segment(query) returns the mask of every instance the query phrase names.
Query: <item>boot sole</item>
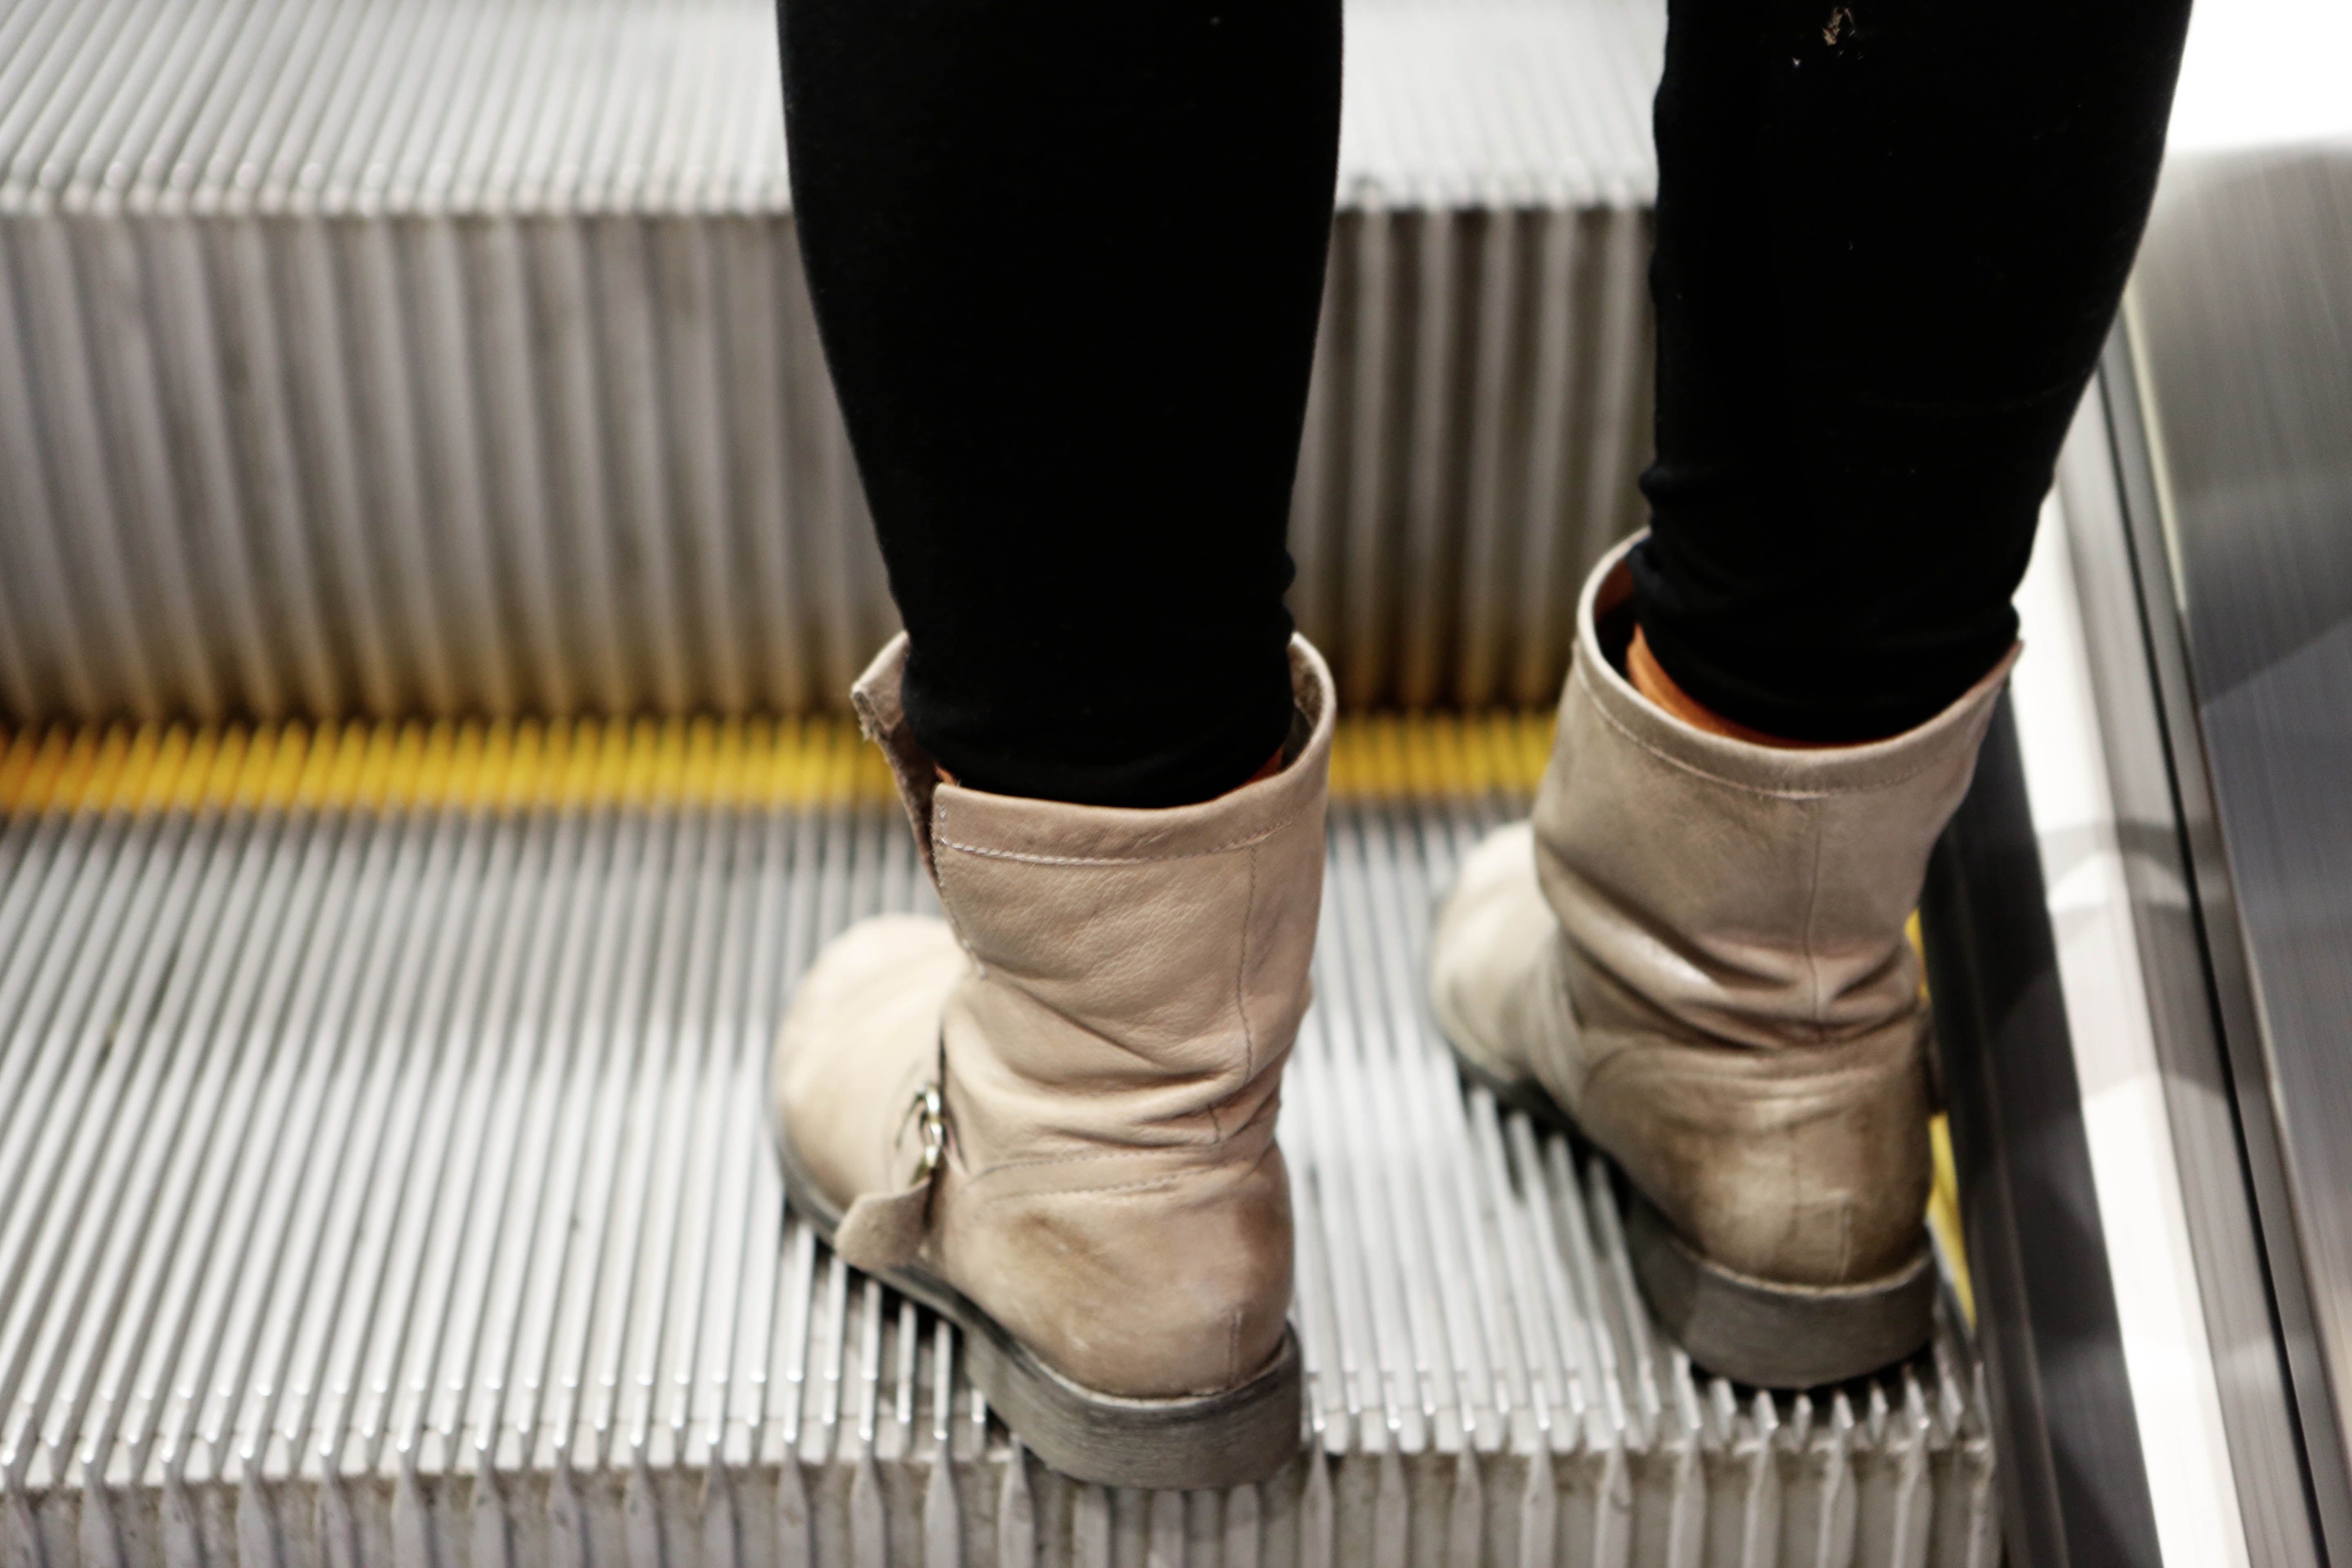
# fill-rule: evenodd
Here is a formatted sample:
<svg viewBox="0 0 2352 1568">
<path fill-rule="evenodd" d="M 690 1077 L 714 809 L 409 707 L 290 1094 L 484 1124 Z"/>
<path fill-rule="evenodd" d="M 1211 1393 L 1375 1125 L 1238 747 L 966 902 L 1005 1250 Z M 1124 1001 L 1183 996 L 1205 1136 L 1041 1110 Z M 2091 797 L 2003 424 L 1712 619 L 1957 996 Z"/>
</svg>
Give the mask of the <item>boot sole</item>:
<svg viewBox="0 0 2352 1568">
<path fill-rule="evenodd" d="M 1879 1371 L 1916 1352 L 1930 1339 L 1938 1279 L 1928 1243 L 1905 1266 L 1883 1277 L 1848 1286 L 1804 1287 L 1761 1279 L 1727 1268 L 1694 1251 L 1602 1150 L 1625 1200 L 1627 1251 L 1636 1280 L 1661 1325 L 1701 1368 L 1737 1382 L 1767 1388 L 1800 1389 L 1843 1382 Z M 1595 1146 L 1565 1110 L 1538 1083 L 1505 1079 L 1455 1045 L 1454 1060 L 1465 1078 L 1492 1093 L 1499 1103 Z"/>
<path fill-rule="evenodd" d="M 1052 1369 L 952 1286 L 919 1267 L 871 1271 L 873 1278 L 953 1322 L 962 1331 L 970 1377 L 1021 1442 L 1052 1468 L 1075 1479 L 1104 1486 L 1181 1490 L 1220 1489 L 1265 1480 L 1302 1450 L 1303 1361 L 1294 1330 L 1287 1326 L 1273 1360 L 1247 1382 L 1214 1394 L 1144 1399 L 1108 1394 L 1078 1384 Z M 782 1161 L 787 1199 L 831 1246 L 843 1216 L 800 1168 L 788 1142 L 774 1139 Z"/>
</svg>

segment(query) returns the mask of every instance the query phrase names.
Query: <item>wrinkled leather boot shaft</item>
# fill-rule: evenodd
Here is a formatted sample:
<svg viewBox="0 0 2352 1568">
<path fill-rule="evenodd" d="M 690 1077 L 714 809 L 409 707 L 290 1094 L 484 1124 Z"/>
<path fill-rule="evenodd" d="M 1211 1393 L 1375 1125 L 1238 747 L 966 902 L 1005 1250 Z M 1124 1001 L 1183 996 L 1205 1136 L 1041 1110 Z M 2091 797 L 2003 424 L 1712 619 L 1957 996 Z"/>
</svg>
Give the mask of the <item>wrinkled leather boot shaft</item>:
<svg viewBox="0 0 2352 1568">
<path fill-rule="evenodd" d="M 832 948 L 813 972 L 780 1047 L 780 1116 L 811 1173 L 850 1214 L 841 1234 L 844 1255 L 892 1247 L 892 1226 L 866 1224 L 854 1200 L 903 1191 L 919 1151 L 902 1129 L 910 1092 L 943 1068 L 944 1155 L 901 1245 L 1064 1376 L 1097 1392 L 1144 1398 L 1204 1394 L 1236 1386 L 1267 1363 L 1282 1341 L 1291 1292 L 1292 1226 L 1287 1181 L 1274 1134 L 1281 1073 L 1305 1011 L 1321 886 L 1333 694 L 1322 660 L 1302 639 L 1291 647 L 1298 718 L 1280 771 L 1211 801 L 1161 811 L 1092 807 L 992 795 L 942 782 L 908 731 L 898 698 L 904 638 L 880 657 L 856 690 L 861 721 L 888 753 L 948 924 L 908 920 L 835 963 Z M 838 1045 L 863 1019 L 887 1037 L 868 1052 Z M 824 1088 L 794 1058 L 870 1084 Z"/>
<path fill-rule="evenodd" d="M 1787 750 L 1704 733 L 1637 693 L 1609 657 L 1630 633 L 1622 548 L 1588 582 L 1553 753 L 1535 805 L 1531 835 L 1481 848 L 1441 922 L 1435 973 L 1439 1010 L 1465 1053 L 1504 1079 L 1530 1075 L 1602 1146 L 1700 1255 L 1738 1274 L 1811 1288 L 1885 1276 L 1918 1252 L 1929 1174 L 1925 1012 L 1918 961 L 1905 934 L 1934 841 L 1964 794 L 2011 658 L 1927 724 L 1869 745 Z"/>
</svg>

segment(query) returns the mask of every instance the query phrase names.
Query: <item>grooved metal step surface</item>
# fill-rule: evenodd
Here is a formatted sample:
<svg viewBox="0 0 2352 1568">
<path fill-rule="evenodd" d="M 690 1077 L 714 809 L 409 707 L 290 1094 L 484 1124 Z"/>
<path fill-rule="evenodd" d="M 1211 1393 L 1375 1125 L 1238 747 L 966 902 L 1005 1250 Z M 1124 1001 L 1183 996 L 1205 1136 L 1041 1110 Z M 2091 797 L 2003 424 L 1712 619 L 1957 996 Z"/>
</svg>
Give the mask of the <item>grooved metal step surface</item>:
<svg viewBox="0 0 2352 1568">
<path fill-rule="evenodd" d="M 927 908 L 929 896 L 877 758 L 836 720 L 27 730 L 0 738 L 0 1556 L 8 1567 L 730 1568 L 752 1564 L 1790 1564 L 1991 1565 L 1999 1556 L 1993 1464 L 1974 1362 L 1950 1325 L 1910 1364 L 1811 1395 L 1769 1396 L 1696 1373 L 1640 1305 L 1602 1168 L 1458 1081 L 1422 1004 L 1422 953 L 1432 900 L 1481 830 L 1522 811 L 1549 739 L 1544 719 L 1342 722 L 1316 985 L 1279 1124 L 1295 1185 L 1310 1415 L 1297 1462 L 1266 1484 L 1213 1494 L 1122 1493 L 1067 1483 L 1025 1456 L 968 1386 L 955 1333 L 842 1266 L 785 1209 L 762 1125 L 766 1049 L 794 977 L 826 935 L 868 911 Z"/>
<path fill-rule="evenodd" d="M 0 0 L 0 713 L 16 718 L 331 719 L 355 714 L 803 710 L 838 706 L 863 658 L 896 624 L 811 315 L 789 206 L 772 0 Z M 1647 453 L 1648 95 L 1662 61 L 1663 8 L 1654 0 L 1355 0 L 1349 9 L 1339 214 L 1294 508 L 1295 608 L 1353 703 L 1539 703 L 1556 689 L 1581 571 L 1641 517 L 1634 481 Z"/>
</svg>

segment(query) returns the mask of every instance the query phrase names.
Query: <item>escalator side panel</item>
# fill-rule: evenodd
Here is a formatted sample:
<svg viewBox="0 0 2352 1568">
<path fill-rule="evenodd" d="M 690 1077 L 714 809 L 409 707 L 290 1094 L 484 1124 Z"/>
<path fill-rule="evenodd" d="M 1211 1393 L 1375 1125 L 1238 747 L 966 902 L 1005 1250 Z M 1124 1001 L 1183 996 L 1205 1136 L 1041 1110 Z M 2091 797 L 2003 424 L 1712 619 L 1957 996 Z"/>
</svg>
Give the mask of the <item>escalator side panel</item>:
<svg viewBox="0 0 2352 1568">
<path fill-rule="evenodd" d="M 2258 1048 L 2231 1054 L 2226 1042 L 2252 1035 L 2223 1027 L 2224 995 L 2243 1002 L 2243 960 L 2228 921 L 2210 921 L 2229 900 L 2214 837 L 2211 797 L 2199 748 L 2128 346 L 2119 328 L 2060 460 L 2058 481 L 2065 547 L 2072 569 L 2138 962 L 2208 1340 L 2250 1564 L 2297 1568 L 2323 1561 L 2285 1349 L 2292 1321 L 2309 1342 L 2309 1311 L 2290 1233 L 2283 1258 L 2267 1247 L 2257 1205 L 2284 1213 L 2266 1068 Z M 2273 1273 L 2293 1289 L 2274 1294 Z"/>
<path fill-rule="evenodd" d="M 2239 1078 L 2241 1110 L 2317 1510 L 2332 1560 L 2352 1561 L 2352 816 L 2344 800 L 2352 768 L 2352 554 L 2345 521 L 2352 513 L 2352 150 L 2336 147 L 2186 159 L 2167 172 L 2135 284 L 2132 342 L 2150 450 L 2154 522 L 2135 531 L 2144 574 L 2164 574 L 2170 593 L 2145 598 L 2152 624 L 2183 650 L 2175 774 L 2210 792 L 2210 828 L 2187 814 L 2222 1026 Z"/>
<path fill-rule="evenodd" d="M 2161 1562 L 2095 1191 L 2015 720 L 2005 699 L 1988 734 L 1972 788 L 1932 858 L 1921 910 L 1970 1260 L 1979 1304 L 1979 1335 L 2001 1447 L 2007 1547 L 2017 1568 L 2074 1568 Z"/>
</svg>

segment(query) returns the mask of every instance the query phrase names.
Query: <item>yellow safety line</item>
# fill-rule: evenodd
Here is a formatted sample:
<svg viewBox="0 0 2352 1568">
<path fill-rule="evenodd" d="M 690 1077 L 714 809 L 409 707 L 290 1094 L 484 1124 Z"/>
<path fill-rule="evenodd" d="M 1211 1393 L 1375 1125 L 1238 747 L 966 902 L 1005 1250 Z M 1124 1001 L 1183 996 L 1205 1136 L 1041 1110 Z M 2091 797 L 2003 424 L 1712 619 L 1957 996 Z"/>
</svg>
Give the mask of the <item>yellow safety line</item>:
<svg viewBox="0 0 2352 1568">
<path fill-rule="evenodd" d="M 804 806 L 891 798 L 888 768 L 845 716 L 806 717 L 359 721 L 317 725 L 61 725 L 0 731 L 0 814 L 84 809 L 105 804 L 116 809 L 400 807 L 525 808 L 534 805 L 679 803 Z M 1373 714 L 1343 718 L 1335 735 L 1332 776 L 1335 797 L 1350 803 L 1532 791 L 1549 750 L 1552 716 L 1546 710 L 1463 715 Z M 117 798 L 125 769 L 143 779 L 170 779 Z"/>
<path fill-rule="evenodd" d="M 1944 1261 L 1958 1300 L 1971 1329 L 1976 1325 L 1977 1312 L 1959 1211 L 1956 1168 L 1947 1114 L 1937 1113 L 1930 1119 L 1929 1128 L 1933 1163 L 1933 1179 L 1927 1217 Z"/>
<path fill-rule="evenodd" d="M 1492 791 L 1522 794 L 1533 791 L 1550 749 L 1553 719 L 1549 710 L 1490 711 L 1469 714 L 1371 714 L 1342 718 L 1334 739 L 1332 782 L 1334 797 L 1351 802 L 1475 795 Z"/>
<path fill-rule="evenodd" d="M 1927 1219 L 1963 1313 L 1972 1329 L 1977 1320 L 1971 1278 L 1967 1258 L 1955 1161 L 1948 1115 L 1938 1112 L 1931 1117 L 1929 1126 L 1932 1164 L 1932 1181 Z M 1924 935 L 1919 917 L 1915 910 L 1906 921 L 1906 936 L 1924 961 Z M 1924 1003 L 1927 996 L 1924 971 L 1919 991 Z"/>
</svg>

